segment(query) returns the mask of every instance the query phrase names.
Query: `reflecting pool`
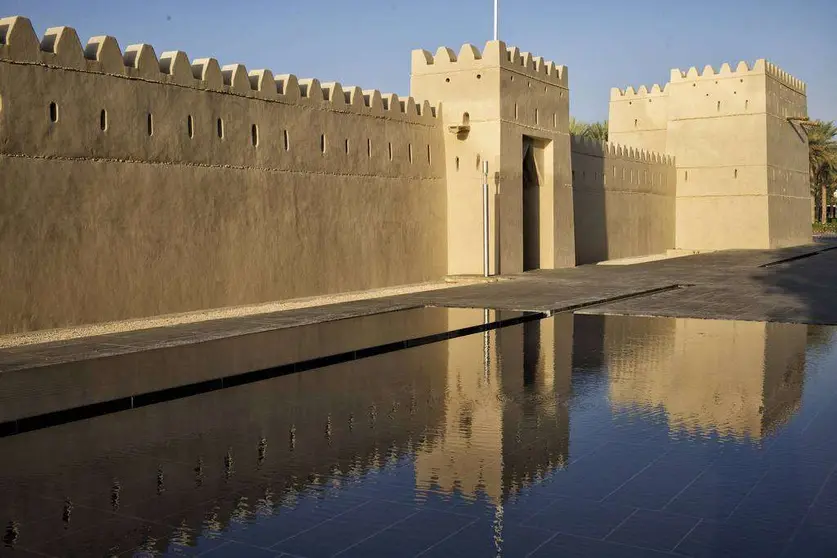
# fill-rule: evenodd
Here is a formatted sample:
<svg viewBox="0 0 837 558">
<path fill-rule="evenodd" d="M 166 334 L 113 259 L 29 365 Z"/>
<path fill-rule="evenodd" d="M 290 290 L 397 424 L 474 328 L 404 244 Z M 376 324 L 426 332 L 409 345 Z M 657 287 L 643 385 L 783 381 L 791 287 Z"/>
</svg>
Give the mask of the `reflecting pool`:
<svg viewBox="0 0 837 558">
<path fill-rule="evenodd" d="M 4 438 L 0 438 L 0 519 L 3 531 L 0 557 L 13 556 L 364 556 L 837 556 L 837 353 L 834 328 L 793 324 L 561 314 L 543 319 Z M 191 348 L 180 364 L 170 355 L 158 374 L 181 373 L 197 362 Z M 96 375 L 83 376 L 95 390 Z"/>
</svg>

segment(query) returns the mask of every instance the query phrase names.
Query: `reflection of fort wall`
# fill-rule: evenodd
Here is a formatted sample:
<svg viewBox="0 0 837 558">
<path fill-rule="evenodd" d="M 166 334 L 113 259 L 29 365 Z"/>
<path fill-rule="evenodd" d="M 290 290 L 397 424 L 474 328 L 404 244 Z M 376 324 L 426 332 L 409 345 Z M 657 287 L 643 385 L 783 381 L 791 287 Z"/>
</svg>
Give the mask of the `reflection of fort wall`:
<svg viewBox="0 0 837 558">
<path fill-rule="evenodd" d="M 566 461 L 569 443 L 569 410 L 562 400 L 568 396 L 570 389 L 573 321 L 571 315 L 561 315 L 551 319 L 539 320 L 490 332 L 487 336 L 477 335 L 458 339 L 448 344 L 448 386 L 445 403 L 445 422 L 443 433 L 430 450 L 419 452 L 416 459 L 416 483 L 421 490 L 434 488 L 447 493 L 457 491 L 468 497 L 483 495 L 495 503 Z"/>
<path fill-rule="evenodd" d="M 443 394 L 447 361 L 445 343 L 437 343 L 212 393 L 25 434 L 0 440 L 0 487 L 4 495 L 0 507 L 0 521 L 17 520 L 24 509 L 45 505 L 39 496 L 56 497 L 54 509 L 45 510 L 44 515 L 61 513 L 64 497 L 76 504 L 106 506 L 117 483 L 120 488 L 119 509 L 160 518 L 182 512 L 187 528 L 200 532 L 209 513 L 221 528 L 235 516 L 277 503 L 293 492 L 317 485 L 326 487 L 377 468 L 423 444 L 432 444 L 445 410 L 441 400 L 434 400 L 434 394 Z M 103 542 L 115 534 L 103 532 L 98 535 Z M 172 535 L 166 532 L 156 536 L 167 540 Z M 20 526 L 23 538 L 28 525 Z"/>
<path fill-rule="evenodd" d="M 769 433 L 783 417 L 787 417 L 798 405 L 801 397 L 807 329 L 804 325 L 689 319 L 658 318 L 643 320 L 608 315 L 605 319 L 604 352 L 610 375 L 610 396 L 614 405 L 623 408 L 658 409 L 666 412 L 671 429 L 695 433 L 715 432 L 723 436 L 758 439 Z"/>
</svg>

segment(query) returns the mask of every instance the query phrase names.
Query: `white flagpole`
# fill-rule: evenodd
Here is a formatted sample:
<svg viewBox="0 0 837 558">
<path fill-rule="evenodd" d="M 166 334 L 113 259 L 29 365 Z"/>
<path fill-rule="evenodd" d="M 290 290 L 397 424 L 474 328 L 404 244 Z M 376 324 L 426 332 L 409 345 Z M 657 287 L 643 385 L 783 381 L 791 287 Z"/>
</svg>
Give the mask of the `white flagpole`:
<svg viewBox="0 0 837 558">
<path fill-rule="evenodd" d="M 498 8 L 499 0 L 494 0 L 494 41 L 498 41 Z"/>
</svg>

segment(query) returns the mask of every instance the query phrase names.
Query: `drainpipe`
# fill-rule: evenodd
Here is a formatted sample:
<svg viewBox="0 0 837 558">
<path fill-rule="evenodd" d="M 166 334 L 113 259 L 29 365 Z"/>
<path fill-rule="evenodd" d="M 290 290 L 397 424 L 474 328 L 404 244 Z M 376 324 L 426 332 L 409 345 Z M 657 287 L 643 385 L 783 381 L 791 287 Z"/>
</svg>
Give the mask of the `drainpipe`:
<svg viewBox="0 0 837 558">
<path fill-rule="evenodd" d="M 483 173 L 484 177 L 483 184 L 483 226 L 484 276 L 488 278 L 490 274 L 489 269 L 489 190 L 488 177 L 489 169 L 488 162 L 487 160 L 483 162 Z"/>
</svg>

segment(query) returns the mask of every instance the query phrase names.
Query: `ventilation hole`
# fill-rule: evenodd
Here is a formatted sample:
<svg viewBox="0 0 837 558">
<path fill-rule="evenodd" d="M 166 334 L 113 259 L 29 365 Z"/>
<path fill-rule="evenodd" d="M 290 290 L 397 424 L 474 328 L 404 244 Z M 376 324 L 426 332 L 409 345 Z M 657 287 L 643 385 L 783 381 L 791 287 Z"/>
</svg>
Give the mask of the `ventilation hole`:
<svg viewBox="0 0 837 558">
<path fill-rule="evenodd" d="M 254 123 L 251 128 L 251 134 L 252 146 L 257 147 L 259 143 L 259 133 L 258 126 Z"/>
<path fill-rule="evenodd" d="M 518 105 L 516 102 L 514 105 L 514 118 L 517 119 L 518 119 Z"/>
<path fill-rule="evenodd" d="M 289 139 L 289 134 L 288 130 L 284 130 L 283 135 L 284 143 L 284 147 L 285 151 L 289 151 L 290 146 Z"/>
<path fill-rule="evenodd" d="M 373 140 L 369 139 L 367 141 L 367 154 L 370 159 L 372 155 L 372 141 Z"/>
<path fill-rule="evenodd" d="M 153 117 L 152 113 L 148 113 L 147 116 L 147 130 L 148 136 L 153 136 L 154 129 L 153 128 Z"/>
<path fill-rule="evenodd" d="M 734 178 L 738 179 L 738 169 L 735 169 L 734 172 Z"/>
<path fill-rule="evenodd" d="M 55 102 L 51 102 L 49 106 L 49 115 L 50 121 L 55 124 L 58 120 L 58 107 L 56 103 Z"/>
<path fill-rule="evenodd" d="M 638 126 L 638 119 L 635 119 L 634 122 L 634 127 L 637 128 Z"/>
<path fill-rule="evenodd" d="M 629 105 L 632 105 L 632 101 L 629 101 Z"/>
<path fill-rule="evenodd" d="M 108 120 L 107 111 L 103 108 L 100 113 L 100 129 L 103 131 L 107 131 L 108 127 Z"/>
<path fill-rule="evenodd" d="M 529 82 L 527 82 L 527 87 L 531 88 L 531 81 Z"/>
<path fill-rule="evenodd" d="M 326 150 L 326 138 L 325 134 L 321 134 L 320 141 L 320 145 L 321 153 L 325 154 Z"/>
<path fill-rule="evenodd" d="M 393 151 L 392 144 L 390 141 L 388 144 L 388 152 L 389 160 L 392 161 L 393 159 Z"/>
<path fill-rule="evenodd" d="M 515 78 L 514 75 L 511 75 L 510 77 L 510 81 L 514 81 Z"/>
<path fill-rule="evenodd" d="M 479 170 L 481 167 L 481 158 L 479 154 L 476 157 L 476 168 Z"/>
<path fill-rule="evenodd" d="M 194 120 L 192 116 L 193 115 L 188 115 L 187 122 L 187 129 L 189 137 L 192 138 L 194 137 Z"/>
<path fill-rule="evenodd" d="M 218 117 L 217 122 L 217 132 L 218 138 L 223 139 L 224 137 L 224 124 L 222 119 Z"/>
<path fill-rule="evenodd" d="M 536 108 L 535 111 L 535 124 L 539 124 L 539 109 Z"/>
<path fill-rule="evenodd" d="M 557 128 L 557 114 L 553 114 L 553 127 Z"/>
<path fill-rule="evenodd" d="M 482 77 L 481 74 L 477 74 L 476 78 L 479 80 Z"/>
<path fill-rule="evenodd" d="M 689 176 L 689 175 L 688 171 L 685 171 L 685 181 L 688 182 Z"/>
<path fill-rule="evenodd" d="M 349 141 L 348 137 L 345 141 L 344 146 L 346 155 L 347 154 L 349 154 L 350 148 Z"/>
<path fill-rule="evenodd" d="M 717 111 L 720 112 L 721 108 L 721 101 L 718 101 L 717 104 Z"/>
<path fill-rule="evenodd" d="M 745 100 L 745 110 L 748 110 L 749 104 L 749 100 Z"/>
<path fill-rule="evenodd" d="M 432 159 L 431 148 L 429 144 L 427 146 L 427 161 L 429 165 L 432 164 Z"/>
<path fill-rule="evenodd" d="M 410 163 L 412 164 L 413 162 L 413 152 L 412 145 L 410 144 L 408 144 L 408 158 Z"/>
<path fill-rule="evenodd" d="M 446 78 L 445 81 L 446 83 L 450 83 L 451 79 L 450 81 L 450 78 Z"/>
</svg>

